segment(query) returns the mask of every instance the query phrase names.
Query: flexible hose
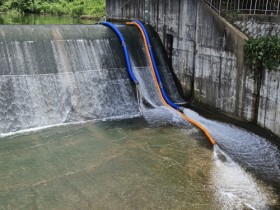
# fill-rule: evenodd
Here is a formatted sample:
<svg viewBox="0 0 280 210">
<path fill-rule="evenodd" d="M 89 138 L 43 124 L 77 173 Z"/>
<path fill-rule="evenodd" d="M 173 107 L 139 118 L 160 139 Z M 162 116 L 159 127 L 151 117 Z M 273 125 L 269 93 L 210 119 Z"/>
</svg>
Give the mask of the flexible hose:
<svg viewBox="0 0 280 210">
<path fill-rule="evenodd" d="M 126 62 L 127 67 L 129 75 L 132 80 L 136 85 L 139 84 L 139 83 L 136 78 L 132 70 L 129 54 L 127 49 L 125 40 L 122 34 L 114 24 L 107 22 L 102 22 L 102 24 L 112 29 L 116 34 L 120 40 L 122 45 L 123 51 L 125 56 Z"/>
<path fill-rule="evenodd" d="M 139 21 L 136 21 L 132 22 L 128 22 L 125 24 L 130 25 L 135 25 L 140 30 L 143 40 L 144 38 L 144 43 L 151 69 L 152 69 L 153 78 L 155 83 L 161 100 L 164 105 L 177 111 L 183 118 L 191 123 L 203 131 L 206 136 L 213 145 L 217 144 L 216 143 L 206 128 L 199 123 L 193 120 L 182 113 L 181 111 L 183 108 L 178 106 L 170 101 L 167 96 L 164 90 L 158 70 L 156 64 L 148 35 L 144 25 Z"/>
<path fill-rule="evenodd" d="M 165 101 L 171 106 L 175 109 L 179 109 L 180 107 L 172 102 L 168 97 L 164 89 L 162 81 L 158 70 L 152 49 L 150 40 L 146 30 L 143 24 L 139 21 L 133 21 L 140 25 L 140 26 L 144 33 L 145 38 L 146 36 L 146 40 L 148 47 L 148 49 L 152 64 L 153 65 L 157 80 L 158 83 L 162 94 Z"/>
</svg>

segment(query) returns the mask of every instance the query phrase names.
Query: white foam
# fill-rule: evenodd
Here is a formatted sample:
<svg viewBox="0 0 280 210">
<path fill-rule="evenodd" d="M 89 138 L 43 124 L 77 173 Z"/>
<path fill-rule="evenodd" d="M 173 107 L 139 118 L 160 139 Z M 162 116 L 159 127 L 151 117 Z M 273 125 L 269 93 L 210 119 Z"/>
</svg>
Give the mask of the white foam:
<svg viewBox="0 0 280 210">
<path fill-rule="evenodd" d="M 243 169 L 221 150 L 216 144 L 214 147 L 213 159 L 212 178 L 214 193 L 216 198 L 222 206 L 222 208 L 227 210 L 234 209 L 267 209 L 269 205 L 273 201 L 270 199 L 272 195 L 270 195 L 266 192 L 269 191 L 263 186 L 257 183 L 255 179 L 248 173 L 246 173 Z"/>
<path fill-rule="evenodd" d="M 110 117 L 102 118 L 102 119 L 84 120 L 86 121 L 73 122 L 57 124 L 46 126 L 37 127 L 28 129 L 18 130 L 20 131 L 6 133 L 0 134 L 0 139 L 2 139 L 7 137 L 21 135 L 25 135 L 38 132 L 47 129 L 57 127 L 67 126 L 72 125 L 80 125 L 88 123 L 92 123 L 100 121 L 108 121 L 119 120 L 136 118 L 142 116 L 139 114 L 135 114 L 137 115 L 125 115 Z"/>
<path fill-rule="evenodd" d="M 270 142 L 263 138 L 257 135 L 235 126 L 211 120 L 206 119 L 195 112 L 189 109 L 184 109 L 184 114 L 202 124 L 210 133 L 220 147 L 227 152 L 228 156 L 229 155 L 239 162 L 240 162 L 250 169 L 254 170 L 263 175 L 277 182 L 280 182 L 280 155 L 277 147 Z"/>
</svg>

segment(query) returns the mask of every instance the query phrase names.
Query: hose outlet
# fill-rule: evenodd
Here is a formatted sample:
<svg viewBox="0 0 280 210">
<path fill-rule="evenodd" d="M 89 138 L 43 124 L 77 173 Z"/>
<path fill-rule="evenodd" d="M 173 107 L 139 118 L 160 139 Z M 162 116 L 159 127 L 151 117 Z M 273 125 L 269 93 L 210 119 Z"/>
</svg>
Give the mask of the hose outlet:
<svg viewBox="0 0 280 210">
<path fill-rule="evenodd" d="M 177 110 L 181 112 L 182 114 L 184 110 L 184 107 L 178 107 L 178 109 Z"/>
</svg>

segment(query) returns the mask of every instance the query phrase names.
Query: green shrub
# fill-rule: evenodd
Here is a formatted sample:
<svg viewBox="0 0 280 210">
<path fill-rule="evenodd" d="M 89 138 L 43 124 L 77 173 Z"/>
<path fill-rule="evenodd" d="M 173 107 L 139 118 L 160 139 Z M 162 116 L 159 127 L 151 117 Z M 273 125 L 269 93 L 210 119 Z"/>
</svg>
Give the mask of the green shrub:
<svg viewBox="0 0 280 210">
<path fill-rule="evenodd" d="M 48 14 L 63 15 L 70 15 L 77 16 L 86 15 L 90 15 L 94 17 L 101 17 L 105 15 L 105 0 L 0 0 L 0 12 L 4 12 L 15 11 L 18 13 Z"/>
<path fill-rule="evenodd" d="M 246 65 L 252 70 L 255 75 L 259 73 L 264 68 L 265 68 L 271 71 L 272 70 L 276 70 L 280 65 L 280 39 L 276 36 L 263 36 L 265 37 L 255 38 L 250 38 L 246 43 L 244 47 L 244 60 Z"/>
<path fill-rule="evenodd" d="M 51 13 L 57 15 L 62 15 L 66 14 L 65 7 L 61 6 L 63 5 L 57 4 L 53 4 Z"/>
<path fill-rule="evenodd" d="M 51 8 L 50 4 L 49 4 L 45 2 L 43 3 L 39 5 L 38 4 L 37 10 L 38 10 L 40 14 L 47 14 L 51 12 Z"/>
<path fill-rule="evenodd" d="M 84 14 L 84 7 L 81 5 L 73 7 L 72 11 L 72 15 L 75 16 L 80 16 Z"/>
</svg>

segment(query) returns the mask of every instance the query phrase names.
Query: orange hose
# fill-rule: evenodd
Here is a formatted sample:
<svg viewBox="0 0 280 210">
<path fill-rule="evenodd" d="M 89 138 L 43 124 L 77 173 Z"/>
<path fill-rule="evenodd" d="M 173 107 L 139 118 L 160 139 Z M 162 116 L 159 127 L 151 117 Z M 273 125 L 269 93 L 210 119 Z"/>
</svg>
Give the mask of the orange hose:
<svg viewBox="0 0 280 210">
<path fill-rule="evenodd" d="M 212 137 L 206 128 L 199 123 L 193 120 L 182 113 L 169 105 L 165 100 L 161 92 L 161 90 L 158 83 L 151 57 L 149 49 L 145 35 L 142 29 L 138 23 L 134 22 L 128 22 L 125 24 L 130 25 L 135 25 L 140 30 L 143 40 L 144 38 L 144 43 L 150 66 L 152 70 L 152 73 L 155 84 L 157 88 L 158 93 L 161 100 L 164 105 L 165 106 L 174 110 L 180 114 L 183 118 L 197 127 L 202 131 L 203 131 L 206 136 L 213 145 L 217 143 L 215 141 Z"/>
<path fill-rule="evenodd" d="M 170 107 L 166 102 L 164 99 L 159 86 L 158 83 L 155 72 L 152 61 L 151 57 L 149 53 L 149 49 L 147 43 L 146 38 L 142 29 L 136 22 L 128 22 L 125 24 L 129 25 L 133 25 L 137 26 L 141 33 L 142 35 L 143 40 L 144 38 L 144 43 L 147 55 L 148 55 L 148 58 L 150 66 L 152 69 L 152 73 L 154 81 L 155 85 L 156 83 L 157 90 L 159 94 L 159 96 L 162 102 L 165 106 Z"/>
</svg>

